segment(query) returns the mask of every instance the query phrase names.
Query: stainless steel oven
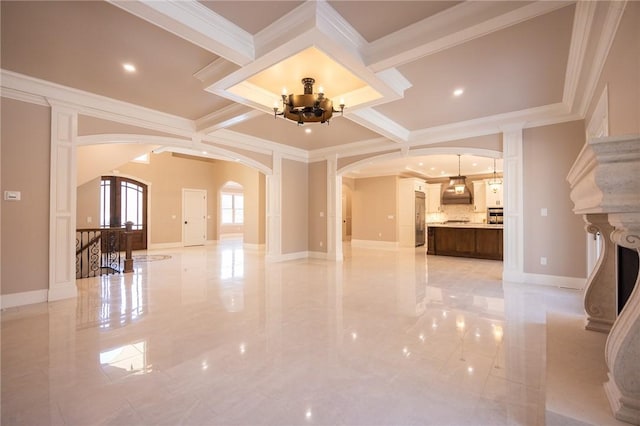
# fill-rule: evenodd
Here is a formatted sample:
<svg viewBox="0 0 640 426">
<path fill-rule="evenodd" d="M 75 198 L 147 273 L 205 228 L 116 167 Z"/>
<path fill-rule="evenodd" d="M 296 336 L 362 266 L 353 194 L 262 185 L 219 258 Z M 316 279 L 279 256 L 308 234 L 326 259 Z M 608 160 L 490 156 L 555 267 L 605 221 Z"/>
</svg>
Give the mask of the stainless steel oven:
<svg viewBox="0 0 640 426">
<path fill-rule="evenodd" d="M 488 208 L 487 209 L 487 223 L 490 224 L 503 224 L 503 208 L 501 207 L 490 207 Z"/>
</svg>

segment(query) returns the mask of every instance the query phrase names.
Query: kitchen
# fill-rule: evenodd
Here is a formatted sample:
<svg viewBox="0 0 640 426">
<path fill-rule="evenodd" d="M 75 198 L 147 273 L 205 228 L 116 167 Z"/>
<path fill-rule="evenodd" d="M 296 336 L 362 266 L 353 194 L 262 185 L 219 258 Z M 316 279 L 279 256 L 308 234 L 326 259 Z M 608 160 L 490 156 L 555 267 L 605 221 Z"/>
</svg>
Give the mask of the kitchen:
<svg viewBox="0 0 640 426">
<path fill-rule="evenodd" d="M 351 241 L 353 246 L 385 248 L 426 246 L 427 254 L 503 260 L 503 187 L 501 167 L 502 160 L 487 156 L 467 155 L 433 155 L 420 157 L 400 159 L 393 164 L 377 165 L 377 172 L 389 174 L 385 176 L 372 176 L 376 167 L 371 165 L 358 171 L 358 179 L 344 178 L 344 193 L 353 199 L 345 213 L 345 222 L 351 225 Z M 392 167 L 396 167 L 396 173 L 392 175 Z M 406 176 L 409 169 L 413 176 Z"/>
</svg>

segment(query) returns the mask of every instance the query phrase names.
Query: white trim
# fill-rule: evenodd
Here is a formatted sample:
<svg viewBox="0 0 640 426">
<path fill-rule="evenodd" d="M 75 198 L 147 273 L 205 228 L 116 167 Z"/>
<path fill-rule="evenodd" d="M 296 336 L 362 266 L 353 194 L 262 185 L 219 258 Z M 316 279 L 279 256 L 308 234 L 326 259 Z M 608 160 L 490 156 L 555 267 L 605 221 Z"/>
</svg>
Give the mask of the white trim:
<svg viewBox="0 0 640 426">
<path fill-rule="evenodd" d="M 57 104 L 62 107 L 74 108 L 78 114 L 96 117 L 173 134 L 190 135 L 195 129 L 194 121 L 114 99 L 17 73 L 3 69 L 0 69 L 0 79 L 4 94 L 5 89 L 14 89 L 13 93 L 22 92 L 33 95 L 24 98 L 24 100 L 36 100 L 39 104 L 38 97 L 44 97 L 50 105 Z"/>
<path fill-rule="evenodd" d="M 373 249 L 393 250 L 397 250 L 399 247 L 399 243 L 391 241 L 366 240 L 357 239 L 351 239 L 351 246 L 353 247 Z"/>
<path fill-rule="evenodd" d="M 588 43 L 597 6 L 597 2 L 593 1 L 577 1 L 574 17 L 568 61 L 565 76 L 565 83 L 563 93 L 563 102 L 572 108 L 575 101 L 575 96 L 580 77 L 580 72 L 583 68 Z"/>
<path fill-rule="evenodd" d="M 527 284 L 540 285 L 573 289 L 578 290 L 584 289 L 586 282 L 586 278 L 581 278 L 540 274 L 528 273 L 524 273 L 521 275 L 522 283 Z"/>
<path fill-rule="evenodd" d="M 308 258 L 312 259 L 331 260 L 331 258 L 328 253 L 324 252 L 313 251 L 309 251 L 308 254 Z"/>
<path fill-rule="evenodd" d="M 309 251 L 301 251 L 303 252 L 298 252 L 276 255 L 268 255 L 264 258 L 268 262 L 282 262 L 296 260 L 305 259 L 309 257 Z"/>
<path fill-rule="evenodd" d="M 408 141 L 411 133 L 410 131 L 372 108 L 362 108 L 348 114 L 346 117 L 352 121 L 375 132 L 379 133 L 387 137 L 391 140 L 400 143 Z"/>
<path fill-rule="evenodd" d="M 249 150 L 257 153 L 270 155 L 277 152 L 285 158 L 291 159 L 297 161 L 304 162 L 308 162 L 309 156 L 309 152 L 305 150 L 298 148 L 273 142 L 268 140 L 248 135 L 226 129 L 220 129 L 206 136 L 203 136 L 203 140 L 222 145 L 228 145 L 237 148 Z"/>
<path fill-rule="evenodd" d="M 62 284 L 58 284 L 54 287 L 49 289 L 48 294 L 48 301 L 53 301 L 77 297 L 77 291 L 75 273 L 75 268 L 74 270 L 74 276 L 72 282 Z M 74 232 L 75 235 L 75 229 Z"/>
<path fill-rule="evenodd" d="M 577 112 L 581 117 L 585 117 L 589 106 L 591 103 L 600 77 L 608 56 L 609 51 L 613 43 L 620 22 L 624 13 L 627 1 L 614 1 L 610 2 L 601 34 L 598 40 L 598 44 L 592 62 L 587 64 L 588 68 L 585 72 L 588 72 L 587 81 L 583 91 L 584 95 L 581 99 Z"/>
<path fill-rule="evenodd" d="M 39 303 L 48 302 L 48 289 L 42 289 L 40 290 L 36 290 L 25 292 L 15 293 L 0 295 L 0 308 L 3 309 Z"/>
<path fill-rule="evenodd" d="M 134 15 L 209 51 L 240 65 L 245 65 L 254 60 L 254 47 L 252 35 L 205 6 L 195 1 L 125 1 L 109 0 L 110 3 Z"/>
<path fill-rule="evenodd" d="M 379 39 L 371 43 L 368 47 L 366 57 L 366 62 L 369 68 L 376 72 L 385 69 L 401 65 L 475 39 L 491 33 L 556 10 L 572 3 L 564 1 L 560 2 L 539 1 L 520 6 L 518 2 L 490 2 L 475 1 L 464 2 Z"/>
<path fill-rule="evenodd" d="M 37 105 L 48 107 L 50 107 L 50 105 L 46 98 L 42 96 L 30 93 L 25 92 L 11 88 L 2 86 L 0 89 L 0 96 L 6 98 Z"/>
<path fill-rule="evenodd" d="M 148 250 L 160 250 L 176 248 L 182 248 L 183 246 L 182 242 L 170 242 L 166 243 L 148 243 Z"/>
<path fill-rule="evenodd" d="M 586 135 L 587 141 L 596 138 L 609 137 L 609 116 L 608 93 L 608 85 L 605 86 L 591 117 L 587 126 Z"/>
<path fill-rule="evenodd" d="M 243 241 L 243 248 L 253 250 L 263 250 L 267 247 L 266 246 L 265 244 L 247 243 L 244 243 Z"/>
</svg>

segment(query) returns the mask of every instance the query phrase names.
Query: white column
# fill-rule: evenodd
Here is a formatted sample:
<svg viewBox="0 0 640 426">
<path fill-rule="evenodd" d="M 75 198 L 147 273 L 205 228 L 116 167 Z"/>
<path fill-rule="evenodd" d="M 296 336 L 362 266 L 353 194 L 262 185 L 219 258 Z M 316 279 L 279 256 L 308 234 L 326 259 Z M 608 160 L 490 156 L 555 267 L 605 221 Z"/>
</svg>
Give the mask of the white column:
<svg viewBox="0 0 640 426">
<path fill-rule="evenodd" d="M 584 307 L 587 314 L 587 322 L 586 329 L 608 333 L 617 316 L 616 293 L 616 280 L 615 247 L 610 237 L 614 229 L 609 223 L 607 214 L 585 214 L 584 219 L 587 224 L 585 228 L 588 233 L 595 234 L 599 232 L 602 236 L 602 247 L 596 264 L 587 281 L 584 296 Z"/>
<path fill-rule="evenodd" d="M 266 175 L 266 190 L 267 204 L 266 208 L 267 212 L 266 246 L 266 259 L 270 261 L 276 261 L 280 259 L 282 255 L 282 160 L 281 154 L 273 153 L 272 175 Z"/>
<path fill-rule="evenodd" d="M 503 281 L 524 282 L 523 235 L 523 137 L 522 127 L 503 131 L 503 155 L 504 187 L 504 248 L 503 271 Z"/>
<path fill-rule="evenodd" d="M 69 107 L 52 104 L 51 113 L 50 191 L 50 221 L 49 244 L 49 285 L 48 300 L 52 301 L 77 296 L 77 291 L 75 280 L 75 239 L 76 217 L 76 152 L 75 141 L 77 134 L 77 112 Z"/>
<path fill-rule="evenodd" d="M 327 208 L 328 212 L 327 223 L 327 258 L 332 260 L 339 261 L 343 261 L 342 242 L 342 177 L 337 175 L 337 167 L 338 157 L 336 155 L 327 159 Z"/>
</svg>

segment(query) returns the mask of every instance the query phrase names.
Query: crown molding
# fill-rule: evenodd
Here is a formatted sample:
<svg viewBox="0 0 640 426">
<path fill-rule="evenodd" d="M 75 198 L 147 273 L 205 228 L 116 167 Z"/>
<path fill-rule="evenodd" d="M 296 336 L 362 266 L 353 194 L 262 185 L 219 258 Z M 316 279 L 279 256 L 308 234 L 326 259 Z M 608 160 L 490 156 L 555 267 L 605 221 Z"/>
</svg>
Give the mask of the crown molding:
<svg viewBox="0 0 640 426">
<path fill-rule="evenodd" d="M 200 3 L 196 1 L 186 0 L 178 1 L 128 0 L 107 0 L 112 4 L 128 12 L 211 52 L 239 65 L 245 65 L 254 60 L 254 47 L 253 36 Z"/>
<path fill-rule="evenodd" d="M 585 117 L 588 109 L 594 97 L 597 85 L 603 69 L 610 49 L 613 43 L 618 27 L 623 16 L 627 0 L 609 2 L 603 27 L 592 62 L 584 65 L 582 74 L 586 76 L 586 85 L 584 91 L 584 95 L 576 109 L 576 113 L 582 117 Z"/>
<path fill-rule="evenodd" d="M 0 95 L 1 97 L 38 105 L 42 106 L 49 107 L 50 105 L 46 98 L 43 96 L 25 92 L 8 87 L 0 86 Z"/>
<path fill-rule="evenodd" d="M 473 1 L 462 3 L 416 23 L 373 42 L 368 46 L 366 56 L 366 63 L 373 71 L 379 71 L 414 61 L 420 58 L 472 40 L 544 14 L 549 13 L 573 3 L 573 1 L 538 1 L 531 3 L 507 2 L 493 2 Z"/>
<path fill-rule="evenodd" d="M 528 109 L 490 116 L 423 129 L 411 132 L 409 144 L 411 146 L 442 142 L 471 137 L 499 133 L 505 128 L 514 125 L 523 128 L 536 127 L 583 119 L 579 115 L 572 113 L 567 105 L 563 103 L 557 103 Z"/>
<path fill-rule="evenodd" d="M 49 103 L 64 104 L 69 107 L 75 109 L 78 113 L 173 134 L 190 136 L 195 130 L 195 123 L 191 120 L 121 101 L 31 77 L 3 69 L 0 73 L 3 94 L 7 89 L 9 94 L 22 93 L 24 101 L 33 100 L 40 104 L 40 99 L 44 99 Z"/>
<path fill-rule="evenodd" d="M 563 94 L 563 102 L 571 107 L 574 105 L 576 92 L 580 77 L 580 73 L 583 68 L 588 44 L 589 37 L 592 31 L 592 26 L 597 6 L 596 2 L 581 1 L 576 4 L 576 9 L 574 17 L 568 61 L 565 76 L 565 82 Z"/>
</svg>

